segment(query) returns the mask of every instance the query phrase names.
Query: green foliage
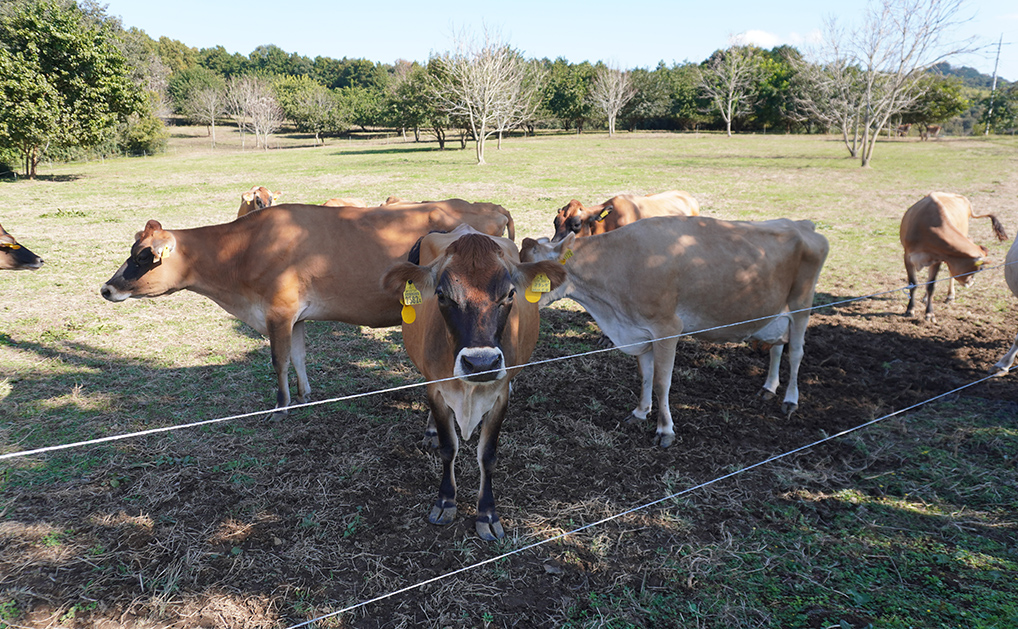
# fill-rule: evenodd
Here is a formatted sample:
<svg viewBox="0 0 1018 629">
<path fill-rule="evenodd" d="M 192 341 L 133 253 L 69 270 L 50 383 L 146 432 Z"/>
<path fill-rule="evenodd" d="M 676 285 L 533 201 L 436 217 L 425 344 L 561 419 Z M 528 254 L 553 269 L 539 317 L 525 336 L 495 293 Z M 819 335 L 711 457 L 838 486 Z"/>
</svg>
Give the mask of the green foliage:
<svg viewBox="0 0 1018 629">
<path fill-rule="evenodd" d="M 167 90 L 176 112 L 186 114 L 190 104 L 198 93 L 202 90 L 209 89 L 225 90 L 225 81 L 220 75 L 202 66 L 195 66 L 173 73 L 170 79 Z M 205 123 L 201 119 L 194 122 Z"/>
<path fill-rule="evenodd" d="M 1009 133 L 1014 134 L 1018 126 L 1018 83 L 1012 83 L 1006 88 L 997 90 L 992 99 L 988 96 L 980 103 L 983 109 L 979 122 L 983 129 L 988 123 L 991 130 L 995 133 Z"/>
<path fill-rule="evenodd" d="M 925 125 L 934 124 L 939 124 L 964 112 L 969 107 L 969 102 L 962 94 L 962 84 L 960 80 L 953 78 L 939 77 L 931 75 L 924 82 L 924 92 L 921 98 L 911 109 L 902 116 L 902 122 Z"/>
<path fill-rule="evenodd" d="M 593 109 L 588 97 L 594 74 L 594 68 L 590 63 L 570 64 L 561 57 L 552 62 L 544 64 L 548 74 L 544 92 L 544 107 L 553 117 L 557 118 L 566 129 L 574 128 L 581 133 L 584 123 L 593 115 Z"/>
<path fill-rule="evenodd" d="M 318 140 L 324 134 L 338 133 L 346 129 L 350 111 L 335 93 L 308 76 L 290 76 L 275 80 L 274 86 L 276 97 L 286 116 L 299 131 L 313 133 Z"/>
<path fill-rule="evenodd" d="M 0 17 L 0 99 L 5 105 L 0 111 L 0 145 L 17 147 L 23 155 L 28 176 L 34 177 L 39 158 L 47 146 L 93 146 L 109 138 L 117 123 L 138 110 L 143 101 L 142 93 L 130 80 L 130 69 L 117 41 L 114 22 L 102 19 L 102 13 L 87 15 L 75 4 L 32 0 L 8 5 Z"/>
</svg>

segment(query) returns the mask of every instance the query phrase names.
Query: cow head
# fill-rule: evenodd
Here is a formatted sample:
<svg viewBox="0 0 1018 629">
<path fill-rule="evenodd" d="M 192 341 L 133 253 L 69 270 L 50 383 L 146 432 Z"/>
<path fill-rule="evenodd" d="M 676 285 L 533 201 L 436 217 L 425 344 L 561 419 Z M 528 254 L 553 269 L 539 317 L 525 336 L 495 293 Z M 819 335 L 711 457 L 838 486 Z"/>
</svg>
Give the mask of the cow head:
<svg viewBox="0 0 1018 629">
<path fill-rule="evenodd" d="M 172 258 L 176 248 L 176 239 L 171 232 L 163 230 L 161 224 L 155 220 L 148 220 L 144 230 L 136 234 L 136 241 L 132 247 L 130 256 L 110 279 L 101 288 L 101 295 L 109 301 L 118 302 L 131 298 L 154 297 L 174 292 L 180 289 L 181 274 L 179 265 L 166 263 L 168 258 Z"/>
<path fill-rule="evenodd" d="M 989 252 L 985 246 L 981 245 L 977 245 L 983 256 L 975 257 L 949 257 L 945 259 L 947 265 L 952 277 L 960 284 L 964 286 L 969 286 L 975 281 L 975 273 L 979 271 L 986 261 L 985 257 Z"/>
<path fill-rule="evenodd" d="M 566 235 L 571 233 L 582 237 L 591 235 L 591 223 L 597 220 L 604 211 L 605 205 L 597 205 L 586 209 L 579 200 L 573 199 L 564 207 L 559 210 L 553 222 L 555 233 L 551 240 L 555 242 L 562 240 Z"/>
<path fill-rule="evenodd" d="M 254 211 L 266 208 L 277 204 L 278 200 L 281 195 L 281 191 L 271 192 L 265 186 L 255 186 L 249 191 L 241 194 L 242 202 L 238 211 L 238 217 L 243 216 Z"/>
<path fill-rule="evenodd" d="M 0 226 L 0 270 L 36 270 L 43 265 L 44 260 L 17 242 L 15 238 Z"/>
<path fill-rule="evenodd" d="M 549 280 L 553 289 L 563 281 L 565 274 L 560 264 L 544 262 L 521 264 L 516 257 L 514 244 L 505 239 L 497 239 L 475 232 L 459 236 L 456 229 L 452 234 L 428 234 L 422 244 L 422 251 L 435 250 L 435 244 L 427 241 L 455 237 L 426 267 L 406 261 L 391 268 L 382 280 L 385 289 L 403 298 L 409 281 L 421 294 L 420 315 L 411 323 L 404 322 L 405 334 L 408 326 L 427 326 L 440 319 L 454 356 L 453 375 L 469 382 L 488 382 L 504 378 L 507 374 L 503 345 L 510 316 L 514 308 L 534 307 L 524 301 L 523 294 L 542 272 Z"/>
</svg>

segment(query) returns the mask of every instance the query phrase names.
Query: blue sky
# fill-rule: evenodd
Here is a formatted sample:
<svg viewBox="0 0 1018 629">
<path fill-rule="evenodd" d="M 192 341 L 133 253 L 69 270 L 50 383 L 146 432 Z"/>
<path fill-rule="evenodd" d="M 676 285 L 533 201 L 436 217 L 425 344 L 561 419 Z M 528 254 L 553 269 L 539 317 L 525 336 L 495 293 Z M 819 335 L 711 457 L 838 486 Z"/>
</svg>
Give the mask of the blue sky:
<svg viewBox="0 0 1018 629">
<path fill-rule="evenodd" d="M 657 66 L 658 62 L 702 61 L 716 49 L 726 47 L 731 36 L 745 34 L 751 42 L 767 48 L 786 43 L 802 48 L 821 27 L 826 16 L 833 15 L 846 24 L 859 19 L 867 3 L 859 0 L 788 0 L 775 3 L 741 0 L 723 2 L 670 0 L 589 0 L 583 3 L 530 0 L 503 2 L 460 0 L 427 3 L 402 0 L 359 2 L 315 0 L 176 0 L 172 3 L 149 0 L 108 0 L 108 14 L 121 17 L 125 27 L 139 27 L 155 39 L 163 35 L 200 49 L 222 44 L 228 51 L 247 55 L 258 45 L 269 44 L 313 58 L 317 56 L 361 58 L 388 63 L 401 59 L 424 61 L 432 54 L 451 50 L 455 32 L 480 33 L 483 27 L 495 31 L 530 58 L 565 58 L 571 62 L 604 61 L 626 68 Z M 952 60 L 953 65 L 969 65 L 989 75 L 993 70 L 997 41 L 1003 34 L 1005 45 L 1001 54 L 999 75 L 1011 81 L 1018 80 L 1018 3 L 1014 0 L 970 0 L 962 14 L 973 18 L 954 32 L 959 37 L 977 36 L 992 50 Z"/>
</svg>

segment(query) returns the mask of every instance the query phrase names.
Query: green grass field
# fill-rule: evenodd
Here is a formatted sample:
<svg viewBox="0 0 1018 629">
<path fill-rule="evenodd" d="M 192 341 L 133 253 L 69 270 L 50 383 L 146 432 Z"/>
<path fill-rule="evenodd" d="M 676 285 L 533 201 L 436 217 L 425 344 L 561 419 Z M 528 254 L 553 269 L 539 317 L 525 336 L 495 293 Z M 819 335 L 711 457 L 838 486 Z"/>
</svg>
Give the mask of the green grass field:
<svg viewBox="0 0 1018 629">
<path fill-rule="evenodd" d="M 817 317 L 818 339 L 853 333 L 949 347 L 950 362 L 922 364 L 914 373 L 937 372 L 935 385 L 916 375 L 883 385 L 861 365 L 837 384 L 844 403 L 809 404 L 837 356 L 809 352 L 801 423 L 789 423 L 789 443 L 781 443 L 783 420 L 762 412 L 680 398 L 672 412 L 688 418 L 689 439 L 663 453 L 615 422 L 635 400 L 635 362 L 615 355 L 525 373 L 511 408 L 516 431 L 503 434 L 499 481 L 514 532 L 498 545 L 484 545 L 463 525 L 439 532 L 424 520 L 438 464 L 419 444 L 424 407 L 421 391 L 296 411 L 284 427 L 252 419 L 0 463 L 0 627 L 284 627 L 509 550 L 728 472 L 824 436 L 815 425 L 833 432 L 902 407 L 895 386 L 923 396 L 943 382 L 973 379 L 1007 348 L 1016 331 L 1015 304 L 996 269 L 938 311 L 939 327 L 900 322 L 903 295 Z M 1013 235 L 1018 228 L 1018 138 L 893 139 L 878 144 L 872 168 L 860 169 L 837 137 L 688 134 L 553 135 L 508 139 L 478 167 L 471 152 L 388 140 L 334 140 L 313 149 L 307 137 L 279 135 L 272 150 L 239 150 L 239 138 L 220 128 L 218 149 L 211 150 L 203 129 L 176 128 L 167 155 L 41 166 L 39 181 L 0 181 L 0 224 L 47 261 L 39 272 L 0 272 L 0 453 L 268 409 L 274 402 L 267 341 L 205 299 L 189 293 L 111 305 L 98 289 L 126 258 L 136 233 L 153 217 L 170 229 L 230 221 L 252 184 L 282 191 L 281 202 L 319 203 L 341 195 L 379 203 L 391 194 L 412 200 L 455 198 L 500 203 L 514 215 L 518 239 L 551 235 L 554 212 L 574 197 L 590 205 L 618 193 L 686 189 L 700 200 L 703 215 L 726 219 L 811 218 L 832 245 L 817 291 L 827 301 L 902 287 L 906 283 L 897 233 L 903 210 L 932 190 L 962 192 L 980 212 L 995 211 Z M 322 627 L 993 627 L 1018 627 L 1018 390 L 1011 376 L 827 445 L 743 477 L 455 579 L 320 623 Z M 341 324 L 309 325 L 308 364 L 316 400 L 419 381 L 402 351 L 399 329 L 361 330 Z M 595 348 L 598 330 L 573 303 L 546 310 L 538 358 Z M 709 346 L 676 369 L 675 382 L 704 396 L 740 373 L 725 346 Z M 1000 263 L 1010 243 L 992 241 L 987 221 L 973 221 L 971 234 Z M 472 501 L 473 444 L 460 453 L 462 503 Z M 901 367 L 893 356 L 875 358 L 886 381 Z M 576 380 L 605 396 L 569 395 Z M 583 474 L 569 467 L 583 456 Z"/>
</svg>

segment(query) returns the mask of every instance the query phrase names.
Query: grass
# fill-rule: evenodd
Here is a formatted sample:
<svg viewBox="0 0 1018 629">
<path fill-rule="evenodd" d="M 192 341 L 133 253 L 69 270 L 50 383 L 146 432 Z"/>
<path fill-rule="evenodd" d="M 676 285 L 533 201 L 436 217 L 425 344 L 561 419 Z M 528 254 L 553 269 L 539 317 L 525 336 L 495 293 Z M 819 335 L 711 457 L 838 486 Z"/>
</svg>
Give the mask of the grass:
<svg viewBox="0 0 1018 629">
<path fill-rule="evenodd" d="M 672 402 L 682 440 L 665 453 L 650 447 L 645 430 L 619 424 L 635 401 L 635 364 L 613 352 L 526 371 L 519 380 L 500 450 L 498 489 L 508 536 L 500 545 L 483 545 L 464 524 L 476 482 L 472 449 L 464 449 L 459 466 L 464 516 L 445 530 L 423 524 L 439 464 L 419 443 L 424 407 L 419 390 L 297 411 L 282 425 L 247 420 L 0 463 L 0 626 L 146 626 L 141 617 L 168 625 L 285 627 L 662 497 L 814 439 L 895 409 L 955 378 L 967 380 L 1014 339 L 1013 303 L 997 273 L 963 292 L 938 329 L 897 323 L 898 295 L 865 306 L 824 308 L 811 335 L 844 334 L 847 341 L 826 356 L 808 346 L 802 420 L 777 418 L 724 397 L 730 384 L 762 378 L 727 346 L 681 345 Z M 388 140 L 334 140 L 316 149 L 305 136 L 279 136 L 274 151 L 239 150 L 238 138 L 218 129 L 220 148 L 211 151 L 201 129 L 177 128 L 168 155 L 43 166 L 39 181 L 0 181 L 3 226 L 47 261 L 40 272 L 0 274 L 0 448 L 7 452 L 266 409 L 275 404 L 267 341 L 202 297 L 191 294 L 109 305 L 97 290 L 126 257 L 135 233 L 152 217 L 172 229 L 228 221 L 252 184 L 283 191 L 282 201 L 318 203 L 332 197 L 432 199 L 454 197 L 497 202 L 513 211 L 518 237 L 550 235 L 553 212 L 574 197 L 591 204 L 617 193 L 686 189 L 699 199 L 706 215 L 729 219 L 808 218 L 830 239 L 833 249 L 818 286 L 818 304 L 904 284 L 896 227 L 905 208 L 933 189 L 959 192 L 1018 230 L 1018 139 L 946 138 L 936 142 L 886 141 L 877 146 L 873 168 L 860 170 L 835 137 L 687 134 L 554 135 L 509 139 L 478 168 L 470 152 Z M 1018 499 L 1014 460 L 1018 438 L 1014 384 L 1006 378 L 987 393 L 958 397 L 747 474 L 448 581 L 326 622 L 321 626 L 806 627 L 1014 627 L 1018 619 Z M 401 348 L 400 332 L 324 323 L 309 325 L 308 358 L 315 400 L 418 381 Z M 599 330 L 574 303 L 545 311 L 539 358 L 597 349 Z M 882 345 L 898 338 L 949 356 L 940 365 L 905 356 L 856 353 L 860 331 Z M 988 225 L 975 221 L 971 233 L 1000 263 L 1009 244 L 992 242 Z M 826 406 L 815 392 L 832 382 L 841 387 Z"/>
</svg>

